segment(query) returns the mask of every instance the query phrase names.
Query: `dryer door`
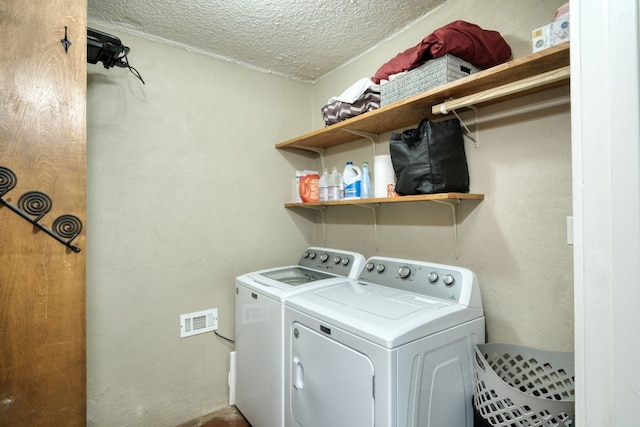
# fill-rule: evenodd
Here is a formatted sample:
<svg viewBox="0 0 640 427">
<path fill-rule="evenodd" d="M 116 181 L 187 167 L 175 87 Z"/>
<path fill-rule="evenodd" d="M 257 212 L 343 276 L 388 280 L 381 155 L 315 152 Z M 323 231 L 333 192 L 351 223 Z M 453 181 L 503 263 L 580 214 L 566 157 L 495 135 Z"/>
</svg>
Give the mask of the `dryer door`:
<svg viewBox="0 0 640 427">
<path fill-rule="evenodd" d="M 336 341 L 295 321 L 291 327 L 291 356 L 289 369 L 291 369 L 291 384 L 289 384 L 292 414 L 299 425 L 306 427 L 347 426 L 352 427 L 372 427 L 374 423 L 374 366 L 368 357 Z"/>
</svg>

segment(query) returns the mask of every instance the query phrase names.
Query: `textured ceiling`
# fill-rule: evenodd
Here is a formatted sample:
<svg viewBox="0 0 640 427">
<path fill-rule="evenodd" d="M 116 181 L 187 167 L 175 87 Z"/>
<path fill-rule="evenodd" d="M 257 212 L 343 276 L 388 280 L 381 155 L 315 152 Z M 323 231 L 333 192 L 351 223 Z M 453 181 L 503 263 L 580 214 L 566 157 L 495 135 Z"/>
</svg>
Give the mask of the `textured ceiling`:
<svg viewBox="0 0 640 427">
<path fill-rule="evenodd" d="M 314 81 L 364 52 L 426 14 L 447 0 L 137 0 L 88 0 L 88 13 L 89 27 L 93 24 L 110 28 L 127 46 L 126 37 L 116 32 L 119 30 L 245 65 L 257 69 L 305 81 Z"/>
</svg>

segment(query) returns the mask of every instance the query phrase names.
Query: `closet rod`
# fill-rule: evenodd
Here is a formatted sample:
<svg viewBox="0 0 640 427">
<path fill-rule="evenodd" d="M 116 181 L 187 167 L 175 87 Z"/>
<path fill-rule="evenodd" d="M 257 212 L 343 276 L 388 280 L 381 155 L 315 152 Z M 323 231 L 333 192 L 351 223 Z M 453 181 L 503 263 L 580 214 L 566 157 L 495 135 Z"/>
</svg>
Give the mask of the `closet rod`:
<svg viewBox="0 0 640 427">
<path fill-rule="evenodd" d="M 457 99 L 453 99 L 440 104 L 432 106 L 432 114 L 446 114 L 453 110 L 496 99 L 517 93 L 567 79 L 570 75 L 570 65 L 554 70 L 506 84 Z"/>
</svg>

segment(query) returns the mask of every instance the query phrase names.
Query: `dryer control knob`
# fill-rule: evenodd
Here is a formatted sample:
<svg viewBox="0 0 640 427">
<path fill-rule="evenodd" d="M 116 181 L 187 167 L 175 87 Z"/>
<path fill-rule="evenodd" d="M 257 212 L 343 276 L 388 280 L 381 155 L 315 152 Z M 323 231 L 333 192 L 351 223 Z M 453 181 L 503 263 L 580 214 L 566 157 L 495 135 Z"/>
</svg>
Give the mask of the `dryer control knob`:
<svg viewBox="0 0 640 427">
<path fill-rule="evenodd" d="M 374 269 L 375 265 L 373 263 L 369 262 L 370 263 L 367 263 L 365 267 L 367 271 L 372 271 Z"/>
<path fill-rule="evenodd" d="M 309 258 L 311 259 L 315 259 L 316 255 L 314 252 L 312 252 L 309 254 Z"/>
<path fill-rule="evenodd" d="M 439 277 L 437 273 L 435 272 L 430 272 L 428 276 L 428 280 L 432 283 L 438 282 L 437 281 Z"/>
<path fill-rule="evenodd" d="M 311 254 L 307 251 L 306 250 L 303 254 L 303 258 L 308 258 L 310 255 Z"/>
<path fill-rule="evenodd" d="M 409 266 L 405 265 L 401 267 L 400 267 L 398 271 L 398 274 L 401 279 L 405 279 L 409 277 L 411 274 L 411 270 Z"/>
<path fill-rule="evenodd" d="M 453 285 L 455 280 L 453 276 L 449 274 L 448 274 L 443 277 L 443 281 L 447 286 L 451 286 Z"/>
<path fill-rule="evenodd" d="M 334 263 L 335 264 L 339 264 L 341 260 L 342 259 L 338 256 L 336 256 L 332 259 Z"/>
<path fill-rule="evenodd" d="M 379 273 L 380 273 L 384 272 L 385 268 L 386 267 L 382 264 L 378 264 L 376 267 L 376 271 Z"/>
<path fill-rule="evenodd" d="M 341 260 L 341 264 L 345 266 L 347 266 L 348 265 L 350 261 L 349 262 L 349 258 L 344 258 Z"/>
<path fill-rule="evenodd" d="M 325 262 L 328 260 L 329 256 L 329 255 L 325 253 L 320 256 L 320 261 L 324 263 Z"/>
</svg>

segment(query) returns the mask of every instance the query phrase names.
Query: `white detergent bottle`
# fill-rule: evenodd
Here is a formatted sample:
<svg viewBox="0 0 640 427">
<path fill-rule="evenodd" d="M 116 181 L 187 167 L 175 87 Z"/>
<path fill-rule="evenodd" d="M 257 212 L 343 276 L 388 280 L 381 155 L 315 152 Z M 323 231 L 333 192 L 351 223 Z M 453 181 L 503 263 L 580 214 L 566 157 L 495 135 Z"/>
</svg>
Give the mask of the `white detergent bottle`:
<svg viewBox="0 0 640 427">
<path fill-rule="evenodd" d="M 369 171 L 369 166 L 368 162 L 363 162 L 362 167 L 362 171 L 361 194 L 361 198 L 372 198 L 371 189 L 371 183 Z"/>
<path fill-rule="evenodd" d="M 342 186 L 340 174 L 336 167 L 334 166 L 330 175 L 329 176 L 329 181 L 328 185 L 329 189 L 328 194 L 328 200 L 341 200 L 342 196 L 341 190 Z"/>
<path fill-rule="evenodd" d="M 344 193 L 344 200 L 353 199 L 359 199 L 361 195 L 361 190 L 362 172 L 360 168 L 353 165 L 353 162 L 347 162 L 346 166 L 343 173 Z"/>
<path fill-rule="evenodd" d="M 329 200 L 329 176 L 328 169 L 325 167 L 319 181 L 319 201 L 321 202 Z"/>
</svg>

